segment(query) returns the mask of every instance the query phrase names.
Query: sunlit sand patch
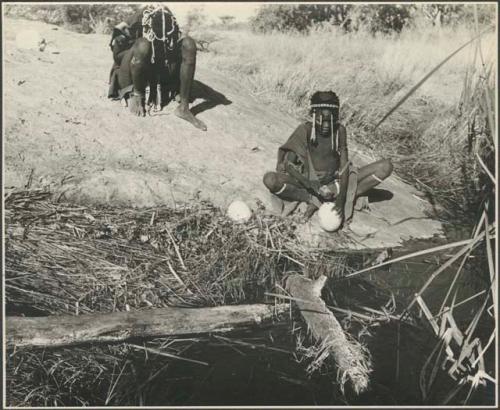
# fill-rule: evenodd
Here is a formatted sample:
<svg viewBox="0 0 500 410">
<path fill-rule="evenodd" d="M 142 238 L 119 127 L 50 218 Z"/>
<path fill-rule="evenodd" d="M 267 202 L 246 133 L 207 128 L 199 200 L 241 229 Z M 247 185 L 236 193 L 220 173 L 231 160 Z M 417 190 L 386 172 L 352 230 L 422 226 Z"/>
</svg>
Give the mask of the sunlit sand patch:
<svg viewBox="0 0 500 410">
<path fill-rule="evenodd" d="M 42 39 L 39 32 L 33 29 L 26 29 L 19 32 L 16 36 L 15 42 L 17 47 L 23 49 L 33 49 L 38 48 L 39 44 Z"/>
</svg>

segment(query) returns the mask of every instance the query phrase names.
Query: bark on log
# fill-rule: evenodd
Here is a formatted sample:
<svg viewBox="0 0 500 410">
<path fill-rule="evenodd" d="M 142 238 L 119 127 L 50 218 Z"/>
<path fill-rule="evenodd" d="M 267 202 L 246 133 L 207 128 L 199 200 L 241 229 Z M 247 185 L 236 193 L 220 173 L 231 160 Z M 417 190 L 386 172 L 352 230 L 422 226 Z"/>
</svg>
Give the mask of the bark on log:
<svg viewBox="0 0 500 410">
<path fill-rule="evenodd" d="M 347 380 L 350 381 L 355 392 L 360 393 L 367 389 L 369 380 L 368 376 L 372 369 L 369 354 L 360 343 L 345 334 L 340 324 L 321 298 L 321 291 L 326 281 L 326 277 L 322 276 L 316 280 L 312 280 L 301 275 L 293 275 L 287 278 L 286 288 L 292 296 L 313 337 L 321 346 L 319 350 L 322 360 L 331 355 L 340 371 L 340 384 L 342 389 Z"/>
<path fill-rule="evenodd" d="M 206 308 L 167 308 L 129 312 L 122 312 L 73 316 L 23 317 L 6 316 L 6 337 L 7 345 L 11 347 L 16 346 L 58 346 L 94 342 L 116 342 L 135 337 L 157 337 L 231 331 L 236 329 L 259 326 L 277 314 L 285 312 L 289 306 L 285 304 L 274 306 L 260 304 L 250 305 L 226 306 Z"/>
</svg>

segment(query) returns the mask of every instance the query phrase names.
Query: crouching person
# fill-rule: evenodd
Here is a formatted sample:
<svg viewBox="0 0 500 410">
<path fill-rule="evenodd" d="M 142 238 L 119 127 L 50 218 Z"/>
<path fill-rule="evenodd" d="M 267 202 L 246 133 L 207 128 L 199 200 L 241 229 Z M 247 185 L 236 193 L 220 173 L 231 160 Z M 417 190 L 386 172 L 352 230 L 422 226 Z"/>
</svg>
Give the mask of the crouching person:
<svg viewBox="0 0 500 410">
<path fill-rule="evenodd" d="M 145 116 L 146 112 L 152 108 L 161 109 L 175 98 L 180 103 L 173 113 L 201 130 L 207 130 L 206 125 L 192 114 L 189 108 L 189 102 L 195 73 L 197 48 L 194 40 L 190 37 L 182 34 L 174 16 L 168 7 L 161 6 L 145 6 L 135 14 L 126 22 L 115 27 L 110 45 L 114 61 L 110 78 L 110 86 L 108 98 L 124 100 L 130 108 L 131 114 L 139 116 Z M 149 97 L 146 103 L 146 90 L 149 86 Z"/>
</svg>

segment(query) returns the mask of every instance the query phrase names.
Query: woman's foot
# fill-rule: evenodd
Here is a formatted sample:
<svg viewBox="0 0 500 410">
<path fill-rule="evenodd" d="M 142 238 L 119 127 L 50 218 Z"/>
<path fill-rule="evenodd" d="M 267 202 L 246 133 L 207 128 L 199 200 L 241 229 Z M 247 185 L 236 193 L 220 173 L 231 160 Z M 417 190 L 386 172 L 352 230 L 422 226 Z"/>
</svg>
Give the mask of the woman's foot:
<svg viewBox="0 0 500 410">
<path fill-rule="evenodd" d="M 144 95 L 138 94 L 132 94 L 130 98 L 130 103 L 129 105 L 131 113 L 137 116 L 143 116 L 143 118 L 146 114 L 145 103 L 145 99 Z"/>
<path fill-rule="evenodd" d="M 204 131 L 208 130 L 207 129 L 206 125 L 200 120 L 197 119 L 191 112 L 188 108 L 183 108 L 181 104 L 175 109 L 174 114 L 177 116 L 189 122 L 195 126 L 195 127 Z"/>
</svg>

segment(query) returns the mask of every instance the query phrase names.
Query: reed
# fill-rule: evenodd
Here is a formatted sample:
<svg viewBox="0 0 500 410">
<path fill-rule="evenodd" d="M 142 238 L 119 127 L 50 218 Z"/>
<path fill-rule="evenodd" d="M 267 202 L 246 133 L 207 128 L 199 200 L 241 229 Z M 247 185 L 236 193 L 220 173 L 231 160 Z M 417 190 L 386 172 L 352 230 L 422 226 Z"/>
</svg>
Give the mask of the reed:
<svg viewBox="0 0 500 410">
<path fill-rule="evenodd" d="M 338 277 L 344 274 L 345 256 L 333 252 L 321 253 L 304 249 L 295 238 L 295 225 L 288 220 L 266 215 L 257 211 L 251 221 L 243 225 L 235 224 L 220 210 L 206 203 L 199 203 L 192 207 L 133 209 L 97 208 L 54 202 L 50 193 L 41 190 L 7 191 L 5 198 L 5 290 L 7 315 L 77 315 L 99 312 L 138 310 L 169 306 L 209 306 L 274 301 L 265 292 L 272 292 L 288 273 L 309 271 Z M 170 338 L 149 341 L 141 347 L 135 342 L 103 346 L 91 346 L 63 349 L 17 349 L 9 351 L 7 357 L 7 398 L 9 405 L 36 406 L 102 405 L 140 403 L 149 388 L 142 382 L 163 375 L 169 361 L 204 362 L 185 356 L 184 350 L 201 339 L 175 341 Z M 242 343 L 225 342 L 230 346 L 242 350 Z"/>
</svg>

